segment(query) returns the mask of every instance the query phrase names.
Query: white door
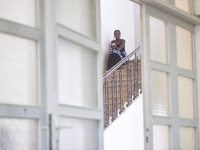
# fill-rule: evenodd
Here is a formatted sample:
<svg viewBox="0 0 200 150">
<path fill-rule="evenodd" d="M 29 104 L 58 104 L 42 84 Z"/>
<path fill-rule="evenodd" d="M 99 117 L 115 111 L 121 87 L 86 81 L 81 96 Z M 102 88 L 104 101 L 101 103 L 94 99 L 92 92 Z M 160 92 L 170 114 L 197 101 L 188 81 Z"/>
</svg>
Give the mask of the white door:
<svg viewBox="0 0 200 150">
<path fill-rule="evenodd" d="M 166 149 L 167 150 L 171 149 L 178 150 L 189 150 L 199 149 L 199 143 L 198 145 L 199 138 L 198 134 L 199 132 L 197 96 L 197 82 L 195 56 L 195 47 L 194 45 L 195 41 L 194 36 L 195 30 L 195 24 L 184 21 L 190 18 L 186 15 L 186 17 L 179 18 L 180 14 L 185 14 L 183 11 L 176 8 L 168 8 L 169 6 L 164 2 L 159 2 L 159 9 L 144 3 L 143 8 L 143 17 L 144 41 L 145 45 L 143 49 L 144 77 L 143 81 L 145 109 L 145 131 L 146 149 L 162 150 Z M 173 11 L 174 10 L 180 13 L 176 16 L 172 15 Z M 161 8 L 162 3 L 166 6 L 164 7 L 165 13 Z M 178 8 L 180 4 L 176 4 Z"/>
<path fill-rule="evenodd" d="M 100 20 L 99 13 L 100 9 L 99 0 L 58 0 L 28 0 L 20 0 L 14 1 L 8 0 L 0 1 L 0 149 L 7 150 L 65 150 L 69 149 L 82 150 L 86 150 L 103 149 L 103 104 L 101 80 L 102 76 L 102 66 L 100 36 Z"/>
<path fill-rule="evenodd" d="M 99 13 L 100 9 L 99 0 L 95 1 L 91 0 L 56 0 L 47 3 L 49 10 L 47 13 L 51 14 L 52 18 L 47 17 L 48 21 L 46 28 L 48 28 L 47 43 L 46 42 L 48 55 L 47 60 L 47 76 L 48 102 L 52 103 L 49 109 L 51 128 L 51 148 L 54 150 L 90 150 L 103 149 L 103 104 L 101 84 L 102 72 L 102 66 L 100 36 L 100 20 Z"/>
<path fill-rule="evenodd" d="M 11 1 L 0 1 L 0 150 L 43 150 L 48 149 L 47 136 L 48 130 L 47 126 L 46 107 L 46 101 L 44 93 L 45 79 L 43 75 L 44 73 L 44 66 L 42 65 L 44 61 L 43 52 L 44 54 L 44 46 L 42 32 L 41 28 L 43 27 L 41 6 L 44 6 L 42 1 L 33 0 L 25 1 L 27 0 Z"/>
</svg>

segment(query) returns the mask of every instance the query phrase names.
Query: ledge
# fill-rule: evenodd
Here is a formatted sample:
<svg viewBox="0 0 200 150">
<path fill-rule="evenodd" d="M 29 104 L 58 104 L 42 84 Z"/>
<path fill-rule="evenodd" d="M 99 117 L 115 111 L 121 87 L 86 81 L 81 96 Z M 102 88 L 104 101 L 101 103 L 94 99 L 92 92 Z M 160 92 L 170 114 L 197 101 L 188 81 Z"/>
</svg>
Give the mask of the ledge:
<svg viewBox="0 0 200 150">
<path fill-rule="evenodd" d="M 150 5 L 162 10 L 174 16 L 182 19 L 192 24 L 196 25 L 200 25 L 200 18 L 199 18 L 184 11 L 178 8 L 173 5 L 169 4 L 168 2 L 164 2 L 160 0 L 140 0 L 143 2 Z"/>
</svg>

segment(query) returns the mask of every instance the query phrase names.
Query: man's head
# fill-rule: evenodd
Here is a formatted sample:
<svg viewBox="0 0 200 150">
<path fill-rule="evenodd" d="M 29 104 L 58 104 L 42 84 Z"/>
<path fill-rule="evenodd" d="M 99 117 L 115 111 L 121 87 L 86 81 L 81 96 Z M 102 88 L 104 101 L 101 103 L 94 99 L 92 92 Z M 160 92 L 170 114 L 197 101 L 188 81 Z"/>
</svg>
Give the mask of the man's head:
<svg viewBox="0 0 200 150">
<path fill-rule="evenodd" d="M 121 35 L 121 34 L 120 30 L 115 30 L 114 33 L 114 37 L 117 39 L 119 39 Z"/>
</svg>

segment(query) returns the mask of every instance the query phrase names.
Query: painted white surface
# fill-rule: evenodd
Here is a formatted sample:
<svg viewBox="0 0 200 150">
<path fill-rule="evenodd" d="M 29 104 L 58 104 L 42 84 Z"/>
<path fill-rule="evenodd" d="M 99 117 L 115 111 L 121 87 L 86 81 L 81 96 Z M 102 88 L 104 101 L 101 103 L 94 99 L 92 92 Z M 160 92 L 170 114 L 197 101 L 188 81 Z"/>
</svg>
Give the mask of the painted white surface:
<svg viewBox="0 0 200 150">
<path fill-rule="evenodd" d="M 196 15 L 200 16 L 200 0 L 194 0 L 194 11 L 195 15 Z"/>
<path fill-rule="evenodd" d="M 104 150 L 144 150 L 144 135 L 143 106 L 143 100 L 142 95 L 135 101 L 134 101 L 132 105 L 128 107 L 124 113 L 115 120 L 116 121 L 112 124 L 105 130 L 104 135 Z"/>
<path fill-rule="evenodd" d="M 135 3 L 134 6 L 134 10 L 135 14 L 134 12 L 134 17 L 135 25 L 134 23 L 135 31 L 135 48 L 139 47 L 140 45 L 141 47 L 141 15 L 140 8 L 140 4 Z"/>
<path fill-rule="evenodd" d="M 103 66 L 104 64 L 104 71 L 107 67 L 107 66 L 109 47 L 110 42 L 113 40 L 114 36 L 114 30 L 119 29 L 121 32 L 121 38 L 126 40 L 125 47 L 127 54 L 131 53 L 135 48 L 135 40 L 134 21 L 134 3 L 128 0 L 101 0 L 101 29 L 102 45 L 104 61 Z"/>
</svg>

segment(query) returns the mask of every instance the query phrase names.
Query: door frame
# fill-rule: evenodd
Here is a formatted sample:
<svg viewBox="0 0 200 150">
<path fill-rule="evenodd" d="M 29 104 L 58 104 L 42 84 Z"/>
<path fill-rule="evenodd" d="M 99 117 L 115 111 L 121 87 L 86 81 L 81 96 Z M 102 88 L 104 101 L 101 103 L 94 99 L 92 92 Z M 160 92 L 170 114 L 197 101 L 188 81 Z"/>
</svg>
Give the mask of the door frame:
<svg viewBox="0 0 200 150">
<path fill-rule="evenodd" d="M 177 99 L 177 86 L 173 86 L 178 84 L 177 81 L 177 75 L 185 75 L 195 79 L 194 86 L 194 90 L 196 90 L 194 95 L 196 107 L 195 105 L 195 121 L 188 121 L 185 119 L 179 119 L 180 126 L 188 126 L 195 127 L 196 131 L 196 141 L 198 141 L 199 137 L 199 114 L 198 110 L 199 106 L 198 99 L 200 98 L 198 93 L 199 89 L 199 76 L 196 75 L 199 74 L 199 70 L 197 67 L 199 63 L 199 57 L 193 53 L 194 63 L 194 72 L 187 72 L 183 70 L 179 70 L 177 73 L 177 68 L 170 68 L 169 66 L 154 62 L 150 60 L 150 48 L 149 42 L 150 44 L 149 29 L 149 20 L 148 22 L 149 15 L 159 18 L 163 20 L 166 20 L 172 23 L 187 29 L 193 32 L 193 52 L 198 53 L 197 48 L 199 46 L 198 42 L 194 42 L 200 38 L 196 36 L 199 35 L 199 28 L 200 20 L 192 15 L 192 17 L 184 12 L 170 5 L 165 2 L 161 2 L 156 0 L 147 1 L 143 0 L 142 7 L 142 69 L 143 75 L 142 79 L 143 83 L 144 105 L 144 111 L 145 127 L 144 131 L 145 135 L 145 149 L 153 149 L 153 134 L 152 132 L 153 128 L 153 124 L 173 125 L 173 127 L 177 121 L 177 118 L 171 119 L 164 117 L 155 117 L 151 115 L 152 106 L 151 95 L 151 77 L 150 73 L 151 69 L 155 69 L 161 71 L 165 71 L 169 73 L 169 77 L 171 80 L 169 84 L 171 91 L 171 99 Z M 171 108 L 172 116 L 177 116 L 179 112 L 177 111 L 178 103 L 174 103 Z M 171 59 L 172 66 L 176 64 L 176 54 L 171 49 L 169 56 Z M 167 24 L 171 29 L 167 31 L 172 35 L 176 29 L 170 23 Z M 170 137 L 172 140 L 169 141 L 179 140 L 179 133 Z M 175 40 L 173 36 L 170 36 L 169 39 L 172 44 L 168 47 L 173 47 L 175 43 L 174 40 Z M 177 125 L 171 129 L 171 135 L 179 129 L 179 125 Z M 180 148 L 179 144 L 171 143 L 172 148 Z M 200 145 L 196 142 L 196 149 L 198 149 Z M 173 91 L 176 94 L 172 94 Z M 175 74 L 173 73 L 175 70 Z"/>
</svg>

